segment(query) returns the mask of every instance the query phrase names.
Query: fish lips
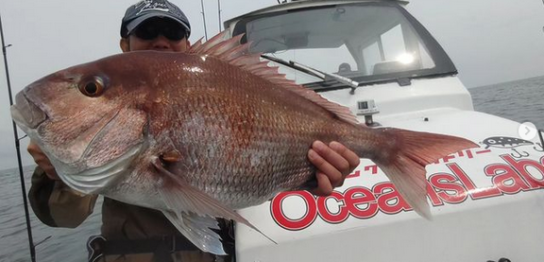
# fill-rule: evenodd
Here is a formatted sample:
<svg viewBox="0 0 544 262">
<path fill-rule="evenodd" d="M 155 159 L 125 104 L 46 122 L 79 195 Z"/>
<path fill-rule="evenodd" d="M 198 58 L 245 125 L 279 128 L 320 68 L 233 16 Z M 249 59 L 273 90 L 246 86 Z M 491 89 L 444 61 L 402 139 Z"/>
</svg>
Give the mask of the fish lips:
<svg viewBox="0 0 544 262">
<path fill-rule="evenodd" d="M 36 129 L 41 123 L 45 122 L 48 118 L 47 114 L 42 110 L 34 103 L 27 98 L 24 92 L 21 92 L 16 95 L 16 104 L 10 108 L 12 118 L 20 128 L 25 129 Z"/>
</svg>

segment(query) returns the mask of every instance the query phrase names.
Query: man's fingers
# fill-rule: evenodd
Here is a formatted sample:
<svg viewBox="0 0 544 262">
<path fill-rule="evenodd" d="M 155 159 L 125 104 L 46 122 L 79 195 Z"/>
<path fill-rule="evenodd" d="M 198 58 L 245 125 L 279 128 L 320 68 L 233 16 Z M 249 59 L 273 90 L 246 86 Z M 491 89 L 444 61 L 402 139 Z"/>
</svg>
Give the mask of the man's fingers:
<svg viewBox="0 0 544 262">
<path fill-rule="evenodd" d="M 347 148 L 343 145 L 337 142 L 332 142 L 328 145 L 327 145 L 320 141 L 315 141 L 308 153 L 308 157 L 310 161 L 317 169 L 316 176 L 317 184 L 317 188 L 311 192 L 319 196 L 325 196 L 330 195 L 335 187 L 342 186 L 347 175 L 348 175 L 359 165 L 360 161 L 359 157 L 352 151 Z"/>
<path fill-rule="evenodd" d="M 317 184 L 317 188 L 314 189 L 310 191 L 313 194 L 319 196 L 326 196 L 330 195 L 333 191 L 333 187 L 330 182 L 330 181 L 326 175 L 320 172 L 316 173 Z"/>
<path fill-rule="evenodd" d="M 331 148 L 339 154 L 342 158 L 348 162 L 349 167 L 345 170 L 340 170 L 344 175 L 348 175 L 360 164 L 360 160 L 359 156 L 352 151 L 347 148 L 343 145 L 335 141 L 334 141 L 329 144 L 330 148 Z"/>
<path fill-rule="evenodd" d="M 339 164 L 342 165 L 349 166 L 349 163 L 345 160 L 337 153 L 333 150 L 328 147 L 321 142 L 315 142 L 316 146 L 309 150 L 308 157 L 311 163 L 316 167 L 318 171 L 317 174 L 322 173 L 329 181 L 332 187 L 337 187 L 343 185 L 344 176 L 339 170 L 339 168 L 334 166 Z M 318 178 L 318 188 L 323 182 L 319 185 L 319 175 Z"/>
<path fill-rule="evenodd" d="M 41 153 L 41 151 L 39 147 L 32 141 L 28 144 L 27 150 L 32 157 L 33 157 L 37 154 Z"/>
<path fill-rule="evenodd" d="M 340 154 L 335 150 L 331 147 L 326 145 L 321 141 L 317 141 L 313 143 L 312 148 L 327 162 L 344 175 L 350 172 L 350 164 L 344 156 Z M 349 151 L 342 145 L 338 143 L 335 143 L 335 146 L 339 148 L 342 152 Z"/>
<path fill-rule="evenodd" d="M 33 158 L 36 164 L 41 168 L 42 168 L 48 177 L 53 180 L 60 180 L 53 165 L 52 165 L 50 161 L 40 148 L 32 141 L 28 144 L 27 150 L 29 153 Z"/>
</svg>

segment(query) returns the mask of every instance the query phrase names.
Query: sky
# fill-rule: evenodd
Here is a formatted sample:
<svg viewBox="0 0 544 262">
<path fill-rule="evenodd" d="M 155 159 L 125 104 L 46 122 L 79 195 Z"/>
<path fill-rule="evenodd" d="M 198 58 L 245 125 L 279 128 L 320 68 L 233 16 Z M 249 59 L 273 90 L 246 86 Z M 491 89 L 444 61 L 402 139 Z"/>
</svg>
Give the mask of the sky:
<svg viewBox="0 0 544 262">
<path fill-rule="evenodd" d="M 544 75 L 544 0 L 412 0 L 405 8 L 428 29 L 443 47 L 457 67 L 461 81 L 469 88 Z M 137 1 L 135 0 L 1 0 L 0 8 L 6 44 L 11 44 L 7 51 L 12 90 L 14 95 L 27 85 L 48 74 L 78 64 L 91 61 L 120 52 L 119 43 L 119 28 L 121 19 L 127 7 Z M 0 170 L 15 167 L 16 163 L 12 124 L 10 117 L 5 70 L 2 62 L 0 70 Z M 277 0 L 222 0 L 221 5 L 221 17 L 223 21 L 253 10 L 276 4 Z M 200 1 L 194 0 L 170 0 L 183 10 L 192 24 L 191 42 L 204 36 L 203 16 Z M 218 5 L 217 0 L 203 0 L 209 38 L 219 32 Z M 24 165 L 34 164 L 25 149 L 29 139 L 23 139 L 21 145 Z"/>
</svg>

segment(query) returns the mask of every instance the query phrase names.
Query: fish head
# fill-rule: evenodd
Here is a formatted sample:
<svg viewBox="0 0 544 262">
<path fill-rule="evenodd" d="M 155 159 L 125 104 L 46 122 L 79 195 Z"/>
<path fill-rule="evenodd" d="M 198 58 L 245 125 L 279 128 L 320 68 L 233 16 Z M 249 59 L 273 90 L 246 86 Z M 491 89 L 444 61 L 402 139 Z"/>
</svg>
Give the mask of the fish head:
<svg viewBox="0 0 544 262">
<path fill-rule="evenodd" d="M 29 85 L 16 95 L 16 104 L 11 107 L 12 118 L 16 123 L 42 150 L 48 157 L 63 181 L 85 193 L 92 193 L 111 180 L 112 174 L 118 174 L 142 149 L 146 137 L 147 116 L 144 105 L 149 93 L 148 76 L 131 60 L 139 60 L 133 56 L 119 55 L 72 67 L 49 75 Z M 87 184 L 90 180 L 93 184 L 91 189 Z"/>
</svg>

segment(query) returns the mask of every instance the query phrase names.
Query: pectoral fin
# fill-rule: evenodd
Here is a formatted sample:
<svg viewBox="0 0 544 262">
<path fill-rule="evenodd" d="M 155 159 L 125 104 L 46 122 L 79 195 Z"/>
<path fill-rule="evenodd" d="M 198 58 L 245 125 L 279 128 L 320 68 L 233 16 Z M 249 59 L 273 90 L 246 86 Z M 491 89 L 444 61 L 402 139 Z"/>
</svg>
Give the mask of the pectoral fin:
<svg viewBox="0 0 544 262">
<path fill-rule="evenodd" d="M 198 234 L 193 234 L 195 238 L 199 238 L 199 234 L 205 235 L 210 239 L 218 239 L 218 235 L 208 229 L 204 230 L 197 228 L 203 225 L 210 227 L 211 223 L 204 220 L 213 217 L 219 217 L 233 220 L 244 224 L 262 234 L 273 242 L 276 243 L 265 235 L 248 221 L 240 215 L 205 193 L 193 187 L 187 183 L 180 177 L 172 173 L 164 167 L 159 157 L 154 159 L 153 164 L 158 171 L 165 176 L 165 180 L 172 181 L 175 185 L 158 185 L 157 189 L 169 212 L 177 215 L 168 215 L 171 221 L 183 221 L 180 223 L 178 222 L 176 226 L 186 237 L 190 238 L 190 236 L 185 234 L 184 231 L 203 231 Z M 199 246 L 202 250 L 213 253 L 213 250 L 209 250 L 200 243 L 199 239 L 190 239 L 195 245 Z M 190 216 L 191 218 L 187 221 L 187 216 L 181 217 L 178 213 L 184 214 L 191 212 L 198 216 Z M 204 222 L 200 222 L 201 217 Z"/>
<path fill-rule="evenodd" d="M 174 150 L 169 151 L 161 155 L 160 158 L 163 161 L 169 163 L 175 163 L 181 160 L 182 157 L 180 152 L 178 151 L 174 149 Z"/>
<path fill-rule="evenodd" d="M 174 143 L 169 137 L 165 137 L 164 139 L 163 137 L 163 142 L 165 145 L 164 147 L 165 151 L 159 157 L 161 161 L 162 162 L 166 164 L 173 164 L 181 160 L 183 155 L 179 152 Z"/>
<path fill-rule="evenodd" d="M 205 216 L 200 216 L 194 213 L 169 211 L 163 211 L 163 213 L 176 228 L 190 241 L 204 252 L 212 253 L 218 255 L 226 255 L 219 235 L 210 229 L 219 229 L 216 218 Z"/>
<path fill-rule="evenodd" d="M 243 223 L 253 228 L 253 226 L 244 218 L 230 209 L 225 207 L 219 202 L 213 198 L 188 184 L 180 177 L 172 173 L 165 168 L 159 158 L 155 158 L 154 165 L 160 173 L 166 176 L 166 180 L 173 181 L 176 185 L 162 186 L 159 190 L 161 196 L 169 208 L 176 211 L 189 211 L 203 215 L 209 215 L 215 217 L 220 217 L 234 220 L 238 222 Z"/>
</svg>

